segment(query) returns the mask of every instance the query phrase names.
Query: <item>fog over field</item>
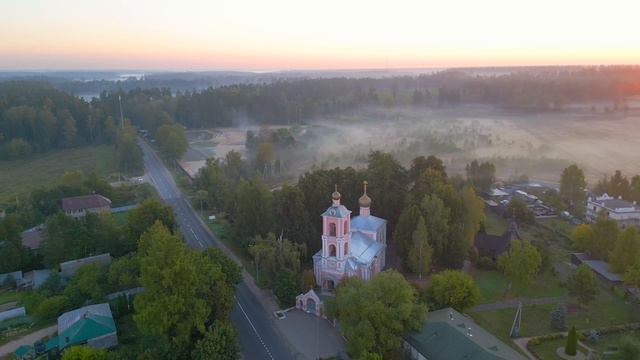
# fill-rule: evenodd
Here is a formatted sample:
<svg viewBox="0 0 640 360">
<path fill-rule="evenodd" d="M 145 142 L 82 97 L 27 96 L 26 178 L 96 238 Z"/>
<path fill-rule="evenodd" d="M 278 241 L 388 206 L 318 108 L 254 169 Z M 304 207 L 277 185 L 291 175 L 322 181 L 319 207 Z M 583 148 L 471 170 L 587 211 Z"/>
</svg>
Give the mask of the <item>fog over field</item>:
<svg viewBox="0 0 640 360">
<path fill-rule="evenodd" d="M 636 149 L 640 149 L 640 112 L 636 106 L 625 113 L 606 113 L 604 104 L 593 111 L 591 106 L 573 106 L 561 112 L 526 113 L 499 109 L 489 106 L 467 105 L 444 109 L 431 109 L 408 107 L 390 109 L 378 107 L 372 107 L 333 117 L 307 121 L 305 126 L 293 128 L 298 144 L 296 151 L 284 151 L 280 155 L 287 166 L 288 175 L 294 178 L 300 173 L 313 168 L 331 168 L 339 166 L 365 167 L 367 154 L 373 150 L 384 150 L 392 153 L 406 165 L 416 156 L 434 154 L 444 160 L 450 173 L 463 173 L 465 164 L 476 158 L 490 160 L 496 164 L 498 178 L 506 180 L 526 175 L 533 180 L 557 182 L 563 168 L 574 162 L 584 167 L 588 182 L 593 185 L 606 174 L 612 174 L 616 169 L 628 174 L 640 173 L 640 159 Z M 255 125 L 239 125 L 231 128 L 218 129 L 210 142 L 193 141 L 191 146 L 208 156 L 222 156 L 232 149 L 242 151 L 247 129 L 258 134 L 260 127 Z M 269 127 L 272 131 L 278 127 Z"/>
</svg>

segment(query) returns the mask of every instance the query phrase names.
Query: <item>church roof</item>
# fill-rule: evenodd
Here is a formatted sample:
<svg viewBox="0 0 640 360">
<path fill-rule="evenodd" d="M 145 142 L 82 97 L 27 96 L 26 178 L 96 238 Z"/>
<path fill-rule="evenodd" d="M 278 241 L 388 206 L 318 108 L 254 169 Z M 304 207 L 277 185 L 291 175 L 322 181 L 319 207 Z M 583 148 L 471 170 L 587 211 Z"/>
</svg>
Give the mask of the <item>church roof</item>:
<svg viewBox="0 0 640 360">
<path fill-rule="evenodd" d="M 352 212 L 343 205 L 333 205 L 327 209 L 322 215 L 323 216 L 328 216 L 340 218 L 343 218 L 347 216 Z"/>
<path fill-rule="evenodd" d="M 378 229 L 386 224 L 387 221 L 381 218 L 371 215 L 367 216 L 357 216 L 351 219 L 351 229 L 356 230 L 363 230 L 377 232 Z"/>
<path fill-rule="evenodd" d="M 352 231 L 351 236 L 351 247 L 350 252 L 353 257 L 360 263 L 367 264 L 371 262 L 380 252 L 385 246 L 383 243 L 377 242 L 370 237 L 363 233 L 359 231 Z"/>
</svg>

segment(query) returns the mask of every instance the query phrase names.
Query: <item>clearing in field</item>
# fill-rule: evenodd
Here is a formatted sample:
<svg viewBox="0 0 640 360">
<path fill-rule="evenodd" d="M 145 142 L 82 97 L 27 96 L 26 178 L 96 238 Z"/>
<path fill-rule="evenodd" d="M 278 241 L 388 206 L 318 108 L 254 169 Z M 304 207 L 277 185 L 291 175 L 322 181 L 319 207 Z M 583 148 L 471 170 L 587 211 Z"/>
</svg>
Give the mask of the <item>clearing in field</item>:
<svg viewBox="0 0 640 360">
<path fill-rule="evenodd" d="M 0 161 L 0 205 L 14 201 L 17 195 L 25 195 L 38 187 L 47 187 L 57 184 L 65 172 L 76 170 L 80 170 L 87 174 L 94 172 L 101 176 L 105 176 L 117 172 L 115 154 L 113 146 L 105 145 L 100 146 L 76 148 L 49 152 L 26 160 Z"/>
</svg>

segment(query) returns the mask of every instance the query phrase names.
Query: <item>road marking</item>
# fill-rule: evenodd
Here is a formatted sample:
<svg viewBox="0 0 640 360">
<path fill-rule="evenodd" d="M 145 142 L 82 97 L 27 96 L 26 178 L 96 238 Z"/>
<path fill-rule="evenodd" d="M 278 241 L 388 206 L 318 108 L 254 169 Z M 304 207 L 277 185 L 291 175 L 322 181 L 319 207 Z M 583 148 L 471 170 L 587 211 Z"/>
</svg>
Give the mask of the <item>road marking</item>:
<svg viewBox="0 0 640 360">
<path fill-rule="evenodd" d="M 258 338 L 261 343 L 269 356 L 270 359 L 274 360 L 273 356 L 272 356 L 270 351 L 266 345 L 255 327 L 242 306 L 239 301 L 238 302 L 236 297 L 236 302 L 247 320 Z"/>
</svg>

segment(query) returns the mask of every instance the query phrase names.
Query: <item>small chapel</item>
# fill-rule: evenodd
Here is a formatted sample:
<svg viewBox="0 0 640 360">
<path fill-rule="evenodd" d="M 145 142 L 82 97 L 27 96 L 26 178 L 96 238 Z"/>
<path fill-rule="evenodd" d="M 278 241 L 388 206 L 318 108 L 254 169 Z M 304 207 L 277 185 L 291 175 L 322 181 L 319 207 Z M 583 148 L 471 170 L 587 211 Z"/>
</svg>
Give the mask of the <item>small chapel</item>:
<svg viewBox="0 0 640 360">
<path fill-rule="evenodd" d="M 359 215 L 352 218 L 351 211 L 341 204 L 341 195 L 338 191 L 337 186 L 331 196 L 332 204 L 322 215 L 322 248 L 313 256 L 314 272 L 316 282 L 322 293 L 331 293 L 336 286 L 346 277 L 356 276 L 366 281 L 370 279 L 385 267 L 386 243 L 387 238 L 386 229 L 387 221 L 371 214 L 370 208 L 372 200 L 367 194 L 367 181 L 363 185 L 363 194 L 359 199 Z M 300 295 L 296 299 L 296 307 L 319 316 L 323 314 L 323 302 L 313 289 L 308 292 Z"/>
</svg>

